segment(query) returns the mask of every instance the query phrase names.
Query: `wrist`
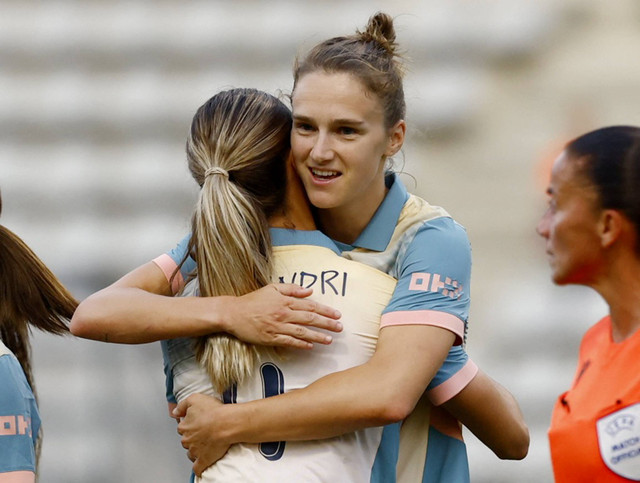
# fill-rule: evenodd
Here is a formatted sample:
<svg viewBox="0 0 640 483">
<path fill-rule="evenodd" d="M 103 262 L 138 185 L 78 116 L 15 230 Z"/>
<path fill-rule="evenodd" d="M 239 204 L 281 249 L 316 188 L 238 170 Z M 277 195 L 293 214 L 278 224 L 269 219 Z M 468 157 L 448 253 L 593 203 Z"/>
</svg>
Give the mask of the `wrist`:
<svg viewBox="0 0 640 483">
<path fill-rule="evenodd" d="M 185 314 L 190 314 L 189 318 L 193 327 L 190 336 L 201 336 L 228 331 L 231 325 L 230 320 L 229 313 L 232 309 L 231 301 L 235 297 L 227 296 L 203 297 L 194 296 L 196 297 L 183 297 L 182 299 L 185 304 L 182 314 L 183 325 Z"/>
<path fill-rule="evenodd" d="M 239 443 L 249 443 L 254 442 L 245 429 L 251 425 L 247 422 L 250 421 L 249 415 L 251 411 L 246 411 L 246 403 L 242 404 L 226 404 L 221 407 L 222 412 L 217 419 L 217 436 L 219 440 L 226 444 L 231 445 Z"/>
<path fill-rule="evenodd" d="M 224 332 L 233 335 L 235 335 L 233 331 L 234 324 L 232 322 L 232 314 L 235 307 L 236 297 L 232 296 L 219 296 L 207 298 L 216 304 L 213 310 L 209 310 L 209 318 L 213 313 L 212 328 L 212 332 Z"/>
</svg>

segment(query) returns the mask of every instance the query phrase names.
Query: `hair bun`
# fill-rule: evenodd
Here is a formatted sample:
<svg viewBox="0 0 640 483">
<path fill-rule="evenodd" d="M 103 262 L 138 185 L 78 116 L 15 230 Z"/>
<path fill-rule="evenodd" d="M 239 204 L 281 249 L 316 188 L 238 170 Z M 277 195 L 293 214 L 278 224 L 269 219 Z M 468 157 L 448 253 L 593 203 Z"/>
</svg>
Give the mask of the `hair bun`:
<svg viewBox="0 0 640 483">
<path fill-rule="evenodd" d="M 365 42 L 375 42 L 391 54 L 394 55 L 397 47 L 395 30 L 393 24 L 393 20 L 391 16 L 382 12 L 378 12 L 369 18 L 365 31 L 356 31 L 361 40 Z"/>
</svg>

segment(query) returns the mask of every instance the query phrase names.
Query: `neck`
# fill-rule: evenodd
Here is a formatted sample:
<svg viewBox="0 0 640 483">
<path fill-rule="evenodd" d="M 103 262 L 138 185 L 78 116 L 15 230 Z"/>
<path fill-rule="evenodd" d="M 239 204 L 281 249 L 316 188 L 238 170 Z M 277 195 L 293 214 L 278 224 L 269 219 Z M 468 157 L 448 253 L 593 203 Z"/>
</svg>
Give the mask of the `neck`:
<svg viewBox="0 0 640 483">
<path fill-rule="evenodd" d="M 602 296 L 609 306 L 612 323 L 612 338 L 614 342 L 621 342 L 632 336 L 640 327 L 640 261 L 634 253 L 630 253 L 626 256 L 621 256 L 607 264 L 608 269 L 605 275 L 601 277 L 604 282 L 598 283 L 593 286 Z"/>
<path fill-rule="evenodd" d="M 315 230 L 316 226 L 307 196 L 300 180 L 293 170 L 289 169 L 287 173 L 287 188 L 285 196 L 285 203 L 282 212 L 271 216 L 269 220 L 270 226 L 276 228 L 284 228 L 300 230 Z"/>
<path fill-rule="evenodd" d="M 318 223 L 322 232 L 332 239 L 343 243 L 350 244 L 354 243 L 365 228 L 371 219 L 372 215 L 366 219 L 354 217 L 349 213 L 339 208 L 337 209 L 328 209 L 318 210 L 317 215 Z"/>
<path fill-rule="evenodd" d="M 365 199 L 347 206 L 317 210 L 317 219 L 321 229 L 326 235 L 335 240 L 348 244 L 353 244 L 364 230 L 370 222 L 383 201 L 388 191 L 385 185 L 381 184 L 380 189 L 373 193 L 367 193 Z"/>
</svg>

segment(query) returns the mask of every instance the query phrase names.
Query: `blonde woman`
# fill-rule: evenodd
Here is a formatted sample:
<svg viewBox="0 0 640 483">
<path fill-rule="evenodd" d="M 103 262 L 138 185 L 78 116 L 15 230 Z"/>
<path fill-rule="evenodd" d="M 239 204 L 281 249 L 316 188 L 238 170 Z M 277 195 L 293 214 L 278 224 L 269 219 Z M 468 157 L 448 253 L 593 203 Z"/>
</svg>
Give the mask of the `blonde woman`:
<svg viewBox="0 0 640 483">
<path fill-rule="evenodd" d="M 235 89 L 217 94 L 196 111 L 187 145 L 187 159 L 192 175 L 201 188 L 193 219 L 192 234 L 187 252 L 197 260 L 197 279 L 190 282 L 182 294 L 211 296 L 240 295 L 276 280 L 286 280 L 317 288 L 311 298 L 340 309 L 344 330 L 335 336 L 333 343 L 305 353 L 285 349 L 273 350 L 241 342 L 231 335 L 218 334 L 198 339 L 196 346 L 197 358 L 208 374 L 189 355 L 189 346 L 184 340 L 168 341 L 166 346 L 175 396 L 179 402 L 194 392 L 213 394 L 229 403 L 245 402 L 302 388 L 325 375 L 364 363 L 374 352 L 382 311 L 390 299 L 396 284 L 393 278 L 371 267 L 339 257 L 339 250 L 326 236 L 317 231 L 300 183 L 288 160 L 291 114 L 281 102 L 266 94 L 248 89 Z M 320 475 L 331 480 L 345 478 L 350 481 L 361 481 L 368 478 L 382 436 L 382 428 L 368 428 L 322 440 L 302 442 L 275 442 L 234 446 L 224 458 L 206 471 L 198 481 L 314 481 Z M 156 260 L 159 266 L 175 267 L 168 255 Z M 173 276 L 174 270 L 167 270 L 167 279 Z"/>
</svg>

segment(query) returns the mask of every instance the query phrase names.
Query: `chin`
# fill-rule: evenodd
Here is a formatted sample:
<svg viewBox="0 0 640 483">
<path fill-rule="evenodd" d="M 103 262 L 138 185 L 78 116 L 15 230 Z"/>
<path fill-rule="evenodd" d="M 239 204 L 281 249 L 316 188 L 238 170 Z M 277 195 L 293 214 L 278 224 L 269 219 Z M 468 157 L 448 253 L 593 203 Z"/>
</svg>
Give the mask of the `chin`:
<svg viewBox="0 0 640 483">
<path fill-rule="evenodd" d="M 554 284 L 562 286 L 562 285 L 566 285 L 570 283 L 565 279 L 563 277 L 555 276 L 557 275 L 552 275 L 552 280 Z"/>
<path fill-rule="evenodd" d="M 552 279 L 555 284 L 560 286 L 569 285 L 589 285 L 589 279 L 582 274 L 573 272 L 569 273 L 565 272 L 554 272 L 552 275 Z"/>
<path fill-rule="evenodd" d="M 552 267 L 552 271 L 551 278 L 553 282 L 554 283 L 558 285 L 565 285 L 571 282 L 568 279 L 567 274 L 560 271 Z"/>
<path fill-rule="evenodd" d="M 336 207 L 335 202 L 331 199 L 324 196 L 315 196 L 312 194 L 308 194 L 309 200 L 312 205 L 317 209 L 330 209 Z"/>
</svg>

